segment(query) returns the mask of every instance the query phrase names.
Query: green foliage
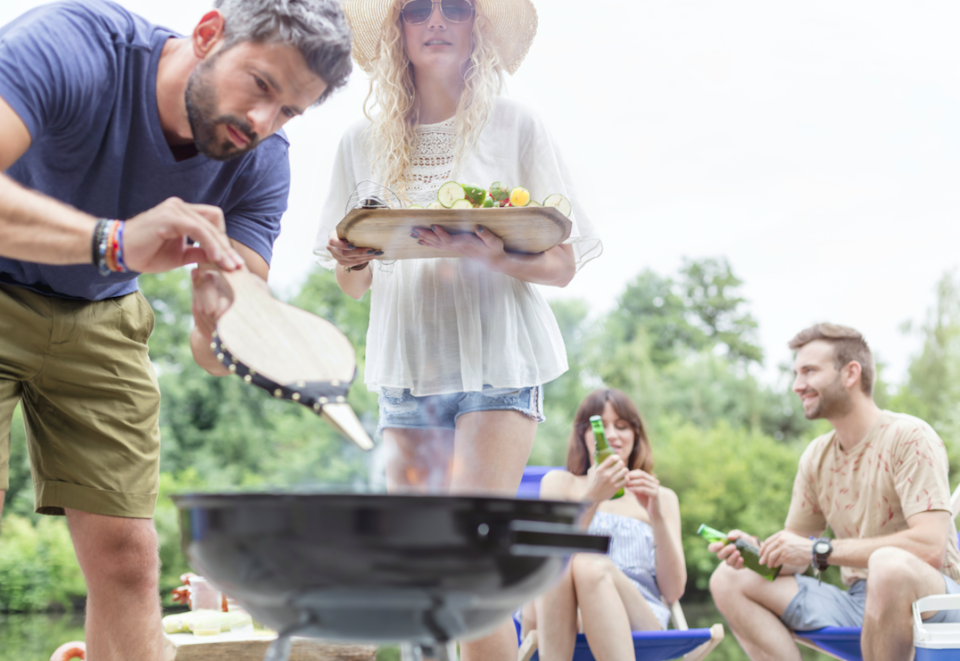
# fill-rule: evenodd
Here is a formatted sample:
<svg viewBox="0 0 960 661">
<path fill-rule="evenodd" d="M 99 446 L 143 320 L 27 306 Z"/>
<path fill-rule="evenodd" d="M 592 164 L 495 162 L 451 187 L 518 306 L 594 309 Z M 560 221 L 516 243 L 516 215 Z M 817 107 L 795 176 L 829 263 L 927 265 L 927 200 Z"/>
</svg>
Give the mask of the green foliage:
<svg viewBox="0 0 960 661">
<path fill-rule="evenodd" d="M 911 360 L 907 381 L 887 404 L 891 409 L 917 416 L 930 424 L 945 442 L 951 462 L 951 484 L 955 484 L 960 474 L 960 283 L 954 273 L 945 273 L 936 286 L 936 302 L 924 323 L 915 331 L 910 323 L 904 325 L 904 332 L 918 335 L 923 342 L 921 351 Z"/>
<path fill-rule="evenodd" d="M 762 351 L 756 343 L 757 322 L 744 308 L 747 301 L 736 293 L 742 283 L 734 274 L 726 259 L 705 259 L 701 260 L 685 260 L 677 278 L 662 276 L 649 270 L 642 272 L 626 289 L 619 299 L 617 308 L 607 319 L 609 338 L 619 344 L 632 344 L 640 338 L 646 338 L 648 356 L 653 365 L 661 368 L 690 352 L 719 351 L 732 361 L 745 364 L 762 362 Z"/>
<path fill-rule="evenodd" d="M 43 517 L 35 527 L 27 518 L 7 513 L 2 522 L 2 543 L 0 547 L 0 611 L 36 611 L 55 607 L 71 609 L 73 596 L 85 594 L 84 581 L 75 557 L 65 521 L 63 517 Z"/>
<path fill-rule="evenodd" d="M 676 492 L 680 502 L 684 550 L 692 586 L 704 591 L 717 561 L 707 550 L 705 541 L 695 534 L 701 522 L 721 530 L 740 529 L 763 538 L 781 529 L 789 506 L 795 472 L 803 445 L 779 443 L 762 433 L 733 428 L 724 420 L 706 430 L 690 422 L 672 416 L 660 421 L 659 442 L 653 445 L 656 472 L 661 482 Z"/>
</svg>

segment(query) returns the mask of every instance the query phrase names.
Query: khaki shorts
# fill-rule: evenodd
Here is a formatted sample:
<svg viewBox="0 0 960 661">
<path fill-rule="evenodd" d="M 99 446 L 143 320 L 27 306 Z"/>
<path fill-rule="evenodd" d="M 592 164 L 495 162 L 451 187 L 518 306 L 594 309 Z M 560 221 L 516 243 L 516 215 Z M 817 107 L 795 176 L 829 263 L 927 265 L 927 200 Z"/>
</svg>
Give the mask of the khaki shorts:
<svg viewBox="0 0 960 661">
<path fill-rule="evenodd" d="M 160 437 L 158 423 L 160 396 L 156 377 L 148 356 L 147 342 L 155 321 L 149 304 L 139 292 L 97 302 L 70 300 L 42 295 L 20 287 L 0 285 L 0 489 L 8 489 L 12 415 L 18 402 L 22 405 L 34 488 L 36 512 L 62 516 L 65 508 L 112 516 L 151 518 L 158 492 Z"/>
</svg>

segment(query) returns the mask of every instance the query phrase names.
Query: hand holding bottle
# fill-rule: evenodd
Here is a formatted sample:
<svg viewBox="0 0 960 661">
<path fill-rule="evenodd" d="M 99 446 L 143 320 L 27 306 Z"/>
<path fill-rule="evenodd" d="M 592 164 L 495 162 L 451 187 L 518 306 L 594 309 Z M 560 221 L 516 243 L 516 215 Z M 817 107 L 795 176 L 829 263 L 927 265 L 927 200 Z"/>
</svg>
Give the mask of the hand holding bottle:
<svg viewBox="0 0 960 661">
<path fill-rule="evenodd" d="M 595 464 L 588 470 L 587 490 L 583 500 L 597 503 L 614 498 L 618 492 L 622 492 L 627 483 L 628 472 L 621 458 L 615 454 L 607 457 L 599 464 Z"/>
<path fill-rule="evenodd" d="M 620 457 L 610 446 L 607 441 L 601 416 L 595 415 L 589 418 L 591 426 L 591 430 L 594 436 L 594 466 L 602 466 L 610 457 L 616 457 L 626 472 L 626 467 Z M 610 496 L 604 499 L 616 499 L 624 496 L 625 475 L 621 487 Z"/>
<path fill-rule="evenodd" d="M 718 558 L 724 561 L 730 566 L 738 570 L 746 567 L 772 581 L 778 576 L 782 566 L 768 566 L 760 561 L 760 552 L 758 539 L 739 530 L 732 530 L 726 534 L 702 524 L 697 532 L 710 542 L 708 548 L 710 552 L 716 553 Z"/>
</svg>

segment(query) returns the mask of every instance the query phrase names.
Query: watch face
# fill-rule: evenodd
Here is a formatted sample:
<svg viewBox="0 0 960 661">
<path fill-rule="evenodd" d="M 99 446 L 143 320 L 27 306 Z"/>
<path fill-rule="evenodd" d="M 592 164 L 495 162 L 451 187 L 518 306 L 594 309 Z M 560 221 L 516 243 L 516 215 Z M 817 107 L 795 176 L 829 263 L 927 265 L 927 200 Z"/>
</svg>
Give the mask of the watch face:
<svg viewBox="0 0 960 661">
<path fill-rule="evenodd" d="M 819 541 L 814 546 L 814 551 L 819 554 L 827 553 L 830 549 L 830 545 L 826 542 Z"/>
</svg>

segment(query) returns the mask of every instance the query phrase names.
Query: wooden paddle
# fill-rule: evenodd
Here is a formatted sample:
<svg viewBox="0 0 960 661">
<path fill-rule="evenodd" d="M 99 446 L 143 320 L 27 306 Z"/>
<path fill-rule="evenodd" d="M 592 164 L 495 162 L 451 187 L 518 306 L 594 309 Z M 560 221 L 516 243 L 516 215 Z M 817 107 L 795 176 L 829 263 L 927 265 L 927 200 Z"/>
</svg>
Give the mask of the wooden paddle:
<svg viewBox="0 0 960 661">
<path fill-rule="evenodd" d="M 339 432 L 365 450 L 372 449 L 373 443 L 345 398 L 357 372 L 355 352 L 346 336 L 330 322 L 296 307 L 276 300 L 262 280 L 244 268 L 231 272 L 220 271 L 233 293 L 233 303 L 218 321 L 211 346 L 220 362 L 246 382 L 266 390 L 276 397 L 293 401 L 312 409 Z"/>
<path fill-rule="evenodd" d="M 358 208 L 351 210 L 337 226 L 337 237 L 359 247 L 378 249 L 385 253 L 377 259 L 386 260 L 444 257 L 462 257 L 457 253 L 419 245 L 410 235 L 413 228 L 437 225 L 454 234 L 475 232 L 478 225 L 482 225 L 504 241 L 504 248 L 507 252 L 533 254 L 545 252 L 566 240 L 571 233 L 572 223 L 558 209 L 551 207 L 509 207 L 485 209 L 398 209 Z"/>
</svg>

